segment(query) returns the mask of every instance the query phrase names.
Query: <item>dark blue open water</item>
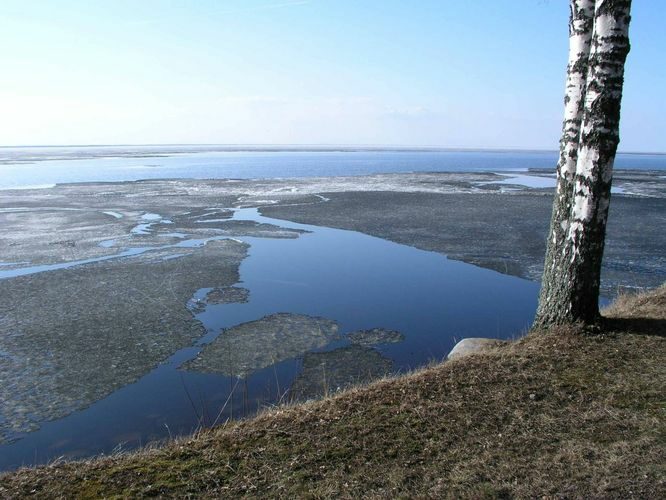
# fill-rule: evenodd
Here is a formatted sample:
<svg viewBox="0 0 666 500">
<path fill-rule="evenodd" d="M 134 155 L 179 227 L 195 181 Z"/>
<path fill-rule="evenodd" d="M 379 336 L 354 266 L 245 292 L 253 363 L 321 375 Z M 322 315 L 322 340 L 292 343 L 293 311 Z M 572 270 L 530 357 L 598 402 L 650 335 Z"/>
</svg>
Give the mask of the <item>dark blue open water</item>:
<svg viewBox="0 0 666 500">
<path fill-rule="evenodd" d="M 395 372 L 403 372 L 445 357 L 457 340 L 473 336 L 512 337 L 521 335 L 531 322 L 535 310 L 538 284 L 448 259 L 441 254 L 419 250 L 355 232 L 290 223 L 259 216 L 255 208 L 236 211 L 235 217 L 312 231 L 295 239 L 239 238 L 250 243 L 249 257 L 241 264 L 241 286 L 250 289 L 250 302 L 241 304 L 211 305 L 198 316 L 210 332 L 194 346 L 181 350 L 137 382 L 119 390 L 88 408 L 56 421 L 43 423 L 42 428 L 13 443 L 0 447 L 0 469 L 13 468 L 23 464 L 41 463 L 61 456 L 78 457 L 135 447 L 148 442 L 190 432 L 200 425 L 242 416 L 277 401 L 301 369 L 300 358 L 287 360 L 253 374 L 245 380 L 177 369 L 183 362 L 196 356 L 202 345 L 214 339 L 221 329 L 278 312 L 298 313 L 329 318 L 338 322 L 342 333 L 377 327 L 398 330 L 406 336 L 403 342 L 379 346 L 380 353 L 392 360 Z M 348 344 L 345 339 L 326 346 L 325 351 Z"/>
</svg>

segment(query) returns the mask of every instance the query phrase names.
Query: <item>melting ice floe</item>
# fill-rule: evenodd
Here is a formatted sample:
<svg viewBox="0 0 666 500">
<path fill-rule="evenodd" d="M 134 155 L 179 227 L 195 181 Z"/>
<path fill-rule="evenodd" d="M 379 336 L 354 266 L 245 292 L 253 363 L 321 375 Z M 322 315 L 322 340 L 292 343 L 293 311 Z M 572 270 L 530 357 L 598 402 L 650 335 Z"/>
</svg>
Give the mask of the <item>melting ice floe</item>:
<svg viewBox="0 0 666 500">
<path fill-rule="evenodd" d="M 152 251 L 176 248 L 200 248 L 212 241 L 232 240 L 243 244 L 243 240 L 224 235 L 202 238 L 186 239 L 190 236 L 186 233 L 172 232 L 160 236 L 171 236 L 181 239 L 178 243 L 156 246 L 136 247 L 128 248 L 116 254 L 90 258 L 73 261 L 22 267 L 13 269 L 0 269 L 0 280 L 49 271 L 65 269 L 87 264 L 99 262 L 126 257 L 134 257 Z M 140 219 L 152 222 L 140 223 L 130 231 L 133 235 L 151 234 L 151 225 L 165 223 L 172 223 L 172 221 L 163 219 L 161 215 L 152 213 L 146 213 Z M 98 243 L 99 247 L 108 248 L 114 247 L 119 239 L 108 239 Z M 246 216 L 257 209 L 236 210 L 233 218 L 239 218 L 239 212 Z M 19 263 L 3 263 L 1 267 L 13 266 L 19 264 L 30 264 L 27 262 Z"/>
</svg>

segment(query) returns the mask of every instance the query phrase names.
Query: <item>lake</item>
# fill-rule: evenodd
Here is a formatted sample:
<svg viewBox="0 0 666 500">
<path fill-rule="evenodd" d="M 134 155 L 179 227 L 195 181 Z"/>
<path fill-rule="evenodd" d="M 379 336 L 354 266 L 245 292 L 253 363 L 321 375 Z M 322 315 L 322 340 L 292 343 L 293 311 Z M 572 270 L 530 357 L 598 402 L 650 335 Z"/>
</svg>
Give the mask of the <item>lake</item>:
<svg viewBox="0 0 666 500">
<path fill-rule="evenodd" d="M 380 173 L 431 172 L 517 171 L 533 168 L 554 170 L 557 160 L 557 152 L 553 151 L 383 151 L 379 150 L 341 151 L 196 151 L 196 148 L 118 147 L 100 148 L 0 148 L 0 189 L 23 187 L 44 187 L 59 183 L 126 181 L 145 179 L 180 178 L 205 179 L 233 178 L 242 179 L 286 177 L 340 176 Z M 643 170 L 666 170 L 666 155 L 634 154 L 618 154 L 615 168 Z"/>
<path fill-rule="evenodd" d="M 101 260 L 120 260 L 170 250 L 169 259 L 188 258 L 178 250 L 197 248 L 213 241 L 234 238 L 249 245 L 248 256 L 242 261 L 236 286 L 217 289 L 213 275 L 211 286 L 197 290 L 187 303 L 180 304 L 205 326 L 205 334 L 191 345 L 176 351 L 135 381 L 62 418 L 41 420 L 37 430 L 17 432 L 11 442 L 0 446 L 0 469 L 47 462 L 58 457 L 76 458 L 134 448 L 252 413 L 281 402 L 327 394 L 351 382 L 363 382 L 372 377 L 405 372 L 444 358 L 457 341 L 466 337 L 516 338 L 530 326 L 536 306 L 538 283 L 448 259 L 444 256 L 355 232 L 293 223 L 261 216 L 255 208 L 227 208 L 233 211 L 232 221 L 273 225 L 300 233 L 294 239 L 227 234 L 200 239 L 187 230 L 165 234 L 177 242 L 156 246 L 129 244 L 102 258 L 38 265 L 0 266 L 0 280 L 43 273 L 61 273 L 73 268 L 82 269 Z M 159 150 L 66 148 L 12 149 L 0 149 L 0 188 L 8 188 L 84 182 L 121 181 L 155 178 L 252 178 L 358 175 L 382 172 L 436 171 L 519 171 L 531 168 L 553 168 L 556 152 L 363 151 L 192 151 L 178 152 Z M 666 157 L 657 155 L 620 155 L 616 167 L 649 170 L 666 169 Z M 159 224 L 174 223 L 147 210 L 127 236 L 130 243 L 154 232 Z M 115 209 L 102 212 L 112 221 L 124 218 Z M 212 296 L 232 293 L 238 299 L 213 301 Z M 104 240 L 99 247 L 116 248 L 114 240 Z M 12 356 L 0 347 L 0 364 Z M 190 227 L 207 220 L 203 211 Z M 7 417 L 0 412 L 0 428 Z"/>
</svg>

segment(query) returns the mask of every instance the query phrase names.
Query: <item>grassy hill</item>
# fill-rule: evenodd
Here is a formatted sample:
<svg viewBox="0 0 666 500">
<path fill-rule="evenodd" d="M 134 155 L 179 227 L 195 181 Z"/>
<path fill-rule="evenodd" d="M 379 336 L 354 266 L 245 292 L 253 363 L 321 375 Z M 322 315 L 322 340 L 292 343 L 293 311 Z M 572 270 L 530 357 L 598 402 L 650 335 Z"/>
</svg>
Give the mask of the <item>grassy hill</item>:
<svg viewBox="0 0 666 500">
<path fill-rule="evenodd" d="M 0 497 L 135 497 L 139 496 L 282 497 L 513 497 L 542 496 L 624 498 L 663 498 L 666 494 L 666 285 L 652 292 L 620 298 L 606 313 L 605 328 L 593 335 L 570 329 L 533 333 L 520 340 L 488 351 L 345 392 L 321 401 L 274 409 L 246 421 L 234 422 L 164 446 L 131 454 L 22 470 L 0 476 Z"/>
</svg>

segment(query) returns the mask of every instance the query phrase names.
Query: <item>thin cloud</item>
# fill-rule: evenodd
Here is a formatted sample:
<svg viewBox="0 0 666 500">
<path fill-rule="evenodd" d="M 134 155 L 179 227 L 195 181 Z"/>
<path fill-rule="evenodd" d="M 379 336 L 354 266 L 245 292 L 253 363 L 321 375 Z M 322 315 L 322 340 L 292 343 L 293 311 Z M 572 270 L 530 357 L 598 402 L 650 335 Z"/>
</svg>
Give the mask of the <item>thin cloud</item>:
<svg viewBox="0 0 666 500">
<path fill-rule="evenodd" d="M 259 5 L 247 7 L 242 7 L 234 9 L 218 9 L 207 13 L 207 15 L 224 16 L 258 11 L 278 9 L 305 5 L 311 3 L 311 0 L 292 0 L 294 1 L 289 1 Z M 166 21 L 172 17 L 163 16 L 161 17 L 146 19 L 139 19 L 131 20 L 125 23 L 127 25 L 143 25 L 158 24 Z"/>
</svg>

